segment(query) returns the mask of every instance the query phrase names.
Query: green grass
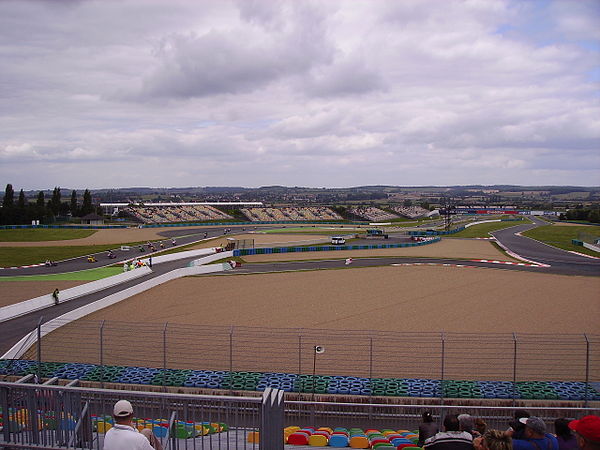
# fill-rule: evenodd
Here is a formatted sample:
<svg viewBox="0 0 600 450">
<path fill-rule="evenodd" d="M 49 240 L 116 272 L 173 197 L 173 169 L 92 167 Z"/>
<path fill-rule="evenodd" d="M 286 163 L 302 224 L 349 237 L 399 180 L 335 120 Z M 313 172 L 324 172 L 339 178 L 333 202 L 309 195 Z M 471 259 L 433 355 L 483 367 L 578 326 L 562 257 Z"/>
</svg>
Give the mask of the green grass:
<svg viewBox="0 0 600 450">
<path fill-rule="evenodd" d="M 515 226 L 520 225 L 527 222 L 522 221 L 518 222 L 508 221 L 506 222 L 496 222 L 484 223 L 471 226 L 457 233 L 447 236 L 443 236 L 450 238 L 456 237 L 457 238 L 473 238 L 482 237 L 480 238 L 490 237 L 489 233 L 495 231 Z"/>
<path fill-rule="evenodd" d="M 42 263 L 47 260 L 58 261 L 92 254 L 118 248 L 121 245 L 138 246 L 145 243 L 140 242 L 138 243 L 108 244 L 104 245 L 84 246 L 39 247 L 4 247 L 0 248 L 0 267 L 8 267 Z M 130 258 L 134 256 L 143 256 L 147 253 L 135 252 L 135 255 L 128 253 L 122 255 Z M 121 256 L 117 251 L 117 257 Z"/>
<path fill-rule="evenodd" d="M 581 246 L 572 245 L 571 240 L 578 238 L 578 232 L 585 232 L 600 237 L 600 227 L 594 226 L 571 226 L 547 225 L 523 232 L 522 235 L 532 238 L 558 248 L 570 251 L 574 251 L 594 256 L 600 256 L 598 253 Z"/>
<path fill-rule="evenodd" d="M 0 282 L 21 281 L 93 281 L 116 275 L 123 272 L 123 269 L 119 267 L 105 267 L 99 268 L 75 272 L 60 274 L 37 275 L 29 276 L 0 277 Z"/>
<path fill-rule="evenodd" d="M 96 232 L 96 230 L 78 229 L 10 229 L 8 230 L 0 230 L 0 242 L 32 242 L 49 241 L 68 240 L 84 238 L 90 236 Z"/>
</svg>

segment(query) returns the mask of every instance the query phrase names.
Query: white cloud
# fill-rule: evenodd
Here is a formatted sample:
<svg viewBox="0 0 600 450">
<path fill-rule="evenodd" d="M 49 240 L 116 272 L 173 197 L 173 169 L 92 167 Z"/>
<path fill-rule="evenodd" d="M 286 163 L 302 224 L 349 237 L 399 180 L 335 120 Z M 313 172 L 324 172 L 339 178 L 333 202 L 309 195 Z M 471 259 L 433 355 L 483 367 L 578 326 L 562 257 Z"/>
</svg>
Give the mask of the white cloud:
<svg viewBox="0 0 600 450">
<path fill-rule="evenodd" d="M 600 165 L 600 113 L 598 85 L 590 81 L 590 73 L 599 68 L 597 1 L 535 3 L 501 0 L 439 2 L 435 0 L 333 0 L 325 2 L 302 0 L 172 1 L 87 1 L 71 2 L 8 1 L 0 3 L 0 176 L 18 187 L 37 188 L 52 186 L 95 187 L 145 185 L 306 185 L 523 183 L 528 184 L 597 184 Z"/>
</svg>

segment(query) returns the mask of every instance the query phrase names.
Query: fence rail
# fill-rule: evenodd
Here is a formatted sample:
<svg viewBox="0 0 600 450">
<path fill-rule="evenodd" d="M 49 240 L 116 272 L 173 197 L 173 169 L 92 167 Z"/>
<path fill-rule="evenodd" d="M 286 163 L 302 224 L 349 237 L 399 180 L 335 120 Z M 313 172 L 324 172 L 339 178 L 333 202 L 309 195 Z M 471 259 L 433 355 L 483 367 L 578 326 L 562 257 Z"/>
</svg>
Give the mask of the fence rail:
<svg viewBox="0 0 600 450">
<path fill-rule="evenodd" d="M 339 375 L 370 378 L 416 378 L 446 380 L 466 380 L 518 382 L 523 381 L 566 381 L 588 383 L 600 383 L 600 334 L 535 334 L 513 333 L 493 334 L 473 333 L 393 332 L 244 327 L 202 326 L 170 323 L 132 323 L 128 322 L 79 320 L 60 327 L 44 336 L 44 324 L 31 334 L 43 336 L 40 345 L 34 344 L 25 352 L 23 358 L 43 362 L 75 362 L 102 365 L 137 366 L 170 369 L 259 372 L 283 372 L 301 375 L 314 373 L 325 376 Z M 324 346 L 325 352 L 314 356 L 315 345 Z"/>
</svg>

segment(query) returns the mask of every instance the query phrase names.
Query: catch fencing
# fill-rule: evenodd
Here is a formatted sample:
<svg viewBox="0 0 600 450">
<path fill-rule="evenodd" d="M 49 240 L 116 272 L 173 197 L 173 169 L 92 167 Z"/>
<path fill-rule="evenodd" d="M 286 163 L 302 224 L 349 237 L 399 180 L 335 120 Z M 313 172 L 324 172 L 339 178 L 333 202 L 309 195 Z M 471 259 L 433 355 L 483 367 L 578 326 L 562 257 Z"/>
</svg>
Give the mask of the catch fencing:
<svg viewBox="0 0 600 450">
<path fill-rule="evenodd" d="M 241 372 L 281 372 L 301 375 L 350 376 L 372 379 L 377 378 L 500 381 L 511 383 L 530 381 L 551 382 L 567 381 L 591 384 L 600 382 L 600 334 L 454 333 L 414 332 L 395 332 L 286 328 L 236 327 L 184 324 L 78 320 L 60 327 L 44 336 L 44 324 L 31 332 L 41 337 L 41 345 L 33 344 L 20 358 L 45 362 L 76 362 L 103 365 Z M 324 351 L 316 354 L 314 346 L 321 346 Z M 295 315 L 303 312 L 290 312 L 290 323 Z"/>
</svg>

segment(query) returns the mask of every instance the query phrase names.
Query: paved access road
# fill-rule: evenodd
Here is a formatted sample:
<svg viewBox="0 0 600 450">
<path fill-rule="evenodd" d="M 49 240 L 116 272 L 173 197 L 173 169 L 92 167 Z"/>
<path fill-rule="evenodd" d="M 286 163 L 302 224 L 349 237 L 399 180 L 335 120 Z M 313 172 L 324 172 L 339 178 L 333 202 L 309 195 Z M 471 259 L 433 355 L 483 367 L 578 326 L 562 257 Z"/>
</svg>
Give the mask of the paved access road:
<svg viewBox="0 0 600 450">
<path fill-rule="evenodd" d="M 529 217 L 535 223 L 519 225 L 494 232 L 491 234 L 507 248 L 524 258 L 538 262 L 550 265 L 552 270 L 548 270 L 548 272 L 572 275 L 585 275 L 600 276 L 600 259 L 596 259 L 575 254 L 565 250 L 559 249 L 524 236 L 519 235 L 519 233 L 541 226 L 548 225 L 548 223 L 536 217 Z"/>
</svg>

